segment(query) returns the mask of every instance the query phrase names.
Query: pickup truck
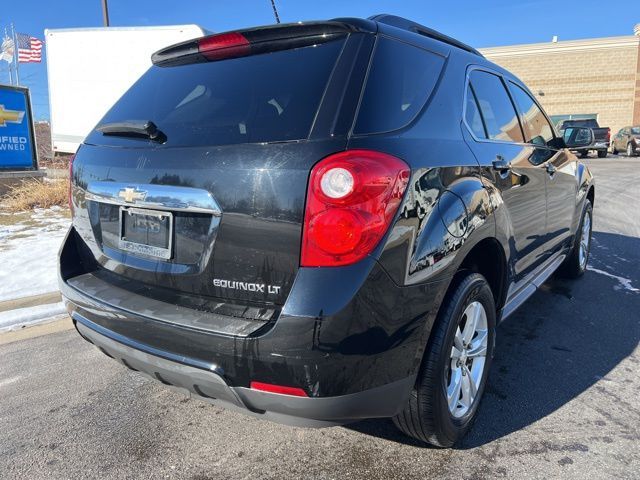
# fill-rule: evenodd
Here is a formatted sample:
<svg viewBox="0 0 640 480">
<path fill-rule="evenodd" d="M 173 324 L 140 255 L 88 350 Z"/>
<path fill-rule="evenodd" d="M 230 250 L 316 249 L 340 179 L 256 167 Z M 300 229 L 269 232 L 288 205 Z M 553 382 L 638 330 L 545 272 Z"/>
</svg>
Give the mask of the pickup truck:
<svg viewBox="0 0 640 480">
<path fill-rule="evenodd" d="M 586 157 L 591 150 L 597 151 L 598 157 L 601 158 L 606 158 L 608 154 L 608 150 L 611 136 L 611 130 L 607 127 L 600 127 L 596 119 L 580 119 L 578 120 L 564 120 L 558 124 L 558 129 L 562 135 L 564 130 L 569 127 L 587 127 L 592 129 L 593 133 L 593 141 L 591 145 L 581 148 L 577 148 L 575 151 L 579 153 L 582 157 Z"/>
</svg>

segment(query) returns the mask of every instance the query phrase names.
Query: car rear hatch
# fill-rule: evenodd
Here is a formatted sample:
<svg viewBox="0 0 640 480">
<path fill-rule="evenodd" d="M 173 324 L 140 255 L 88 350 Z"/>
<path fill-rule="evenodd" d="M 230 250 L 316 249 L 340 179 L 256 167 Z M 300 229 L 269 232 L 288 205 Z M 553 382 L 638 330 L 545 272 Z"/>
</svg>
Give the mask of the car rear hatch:
<svg viewBox="0 0 640 480">
<path fill-rule="evenodd" d="M 78 151 L 72 167 L 72 189 L 73 227 L 82 246 L 83 264 L 96 266 L 89 274 L 112 286 L 152 299 L 194 309 L 268 321 L 274 319 L 288 295 L 298 270 L 306 189 L 310 168 L 328 154 L 344 150 L 372 47 L 373 35 L 346 21 L 288 25 L 217 35 L 173 46 L 154 54 L 154 64 L 105 116 Z"/>
</svg>

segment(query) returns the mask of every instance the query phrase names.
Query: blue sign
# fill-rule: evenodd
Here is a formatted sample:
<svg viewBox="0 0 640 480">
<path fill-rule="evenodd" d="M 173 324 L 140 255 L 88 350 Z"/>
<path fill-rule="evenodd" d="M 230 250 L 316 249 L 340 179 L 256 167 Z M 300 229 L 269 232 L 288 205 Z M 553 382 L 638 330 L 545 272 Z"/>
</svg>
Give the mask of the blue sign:
<svg viewBox="0 0 640 480">
<path fill-rule="evenodd" d="M 37 168 L 35 144 L 34 138 L 28 89 L 19 87 L 0 85 L 0 170 L 20 170 Z"/>
</svg>

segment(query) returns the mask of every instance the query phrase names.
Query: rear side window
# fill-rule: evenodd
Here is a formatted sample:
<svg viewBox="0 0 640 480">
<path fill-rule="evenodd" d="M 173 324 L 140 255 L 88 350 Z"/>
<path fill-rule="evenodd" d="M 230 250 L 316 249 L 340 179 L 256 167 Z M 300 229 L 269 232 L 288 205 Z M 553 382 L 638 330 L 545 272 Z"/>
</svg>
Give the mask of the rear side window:
<svg viewBox="0 0 640 480">
<path fill-rule="evenodd" d="M 434 53 L 385 37 L 380 37 L 377 42 L 356 124 L 354 130 L 354 134 L 363 134 L 380 133 L 399 129 L 410 123 L 422 109 L 435 87 L 444 63 L 444 58 Z"/>
<path fill-rule="evenodd" d="M 467 124 L 477 138 L 487 138 L 487 136 L 475 96 L 470 85 L 467 85 L 465 119 Z"/>
<path fill-rule="evenodd" d="M 100 124 L 130 120 L 152 120 L 167 137 L 167 146 L 197 146 L 297 140 L 307 138 L 331 73 L 345 41 L 337 40 L 315 46 L 220 61 L 168 67 L 153 66 L 143 75 L 104 117 Z M 105 137 L 95 131 L 87 141 L 104 143 L 141 142 L 132 138 Z"/>
<path fill-rule="evenodd" d="M 511 142 L 523 142 L 524 140 L 516 111 L 501 78 L 493 74 L 475 69 L 470 76 L 470 82 L 475 93 L 487 133 L 488 139 Z"/>
<path fill-rule="evenodd" d="M 555 136 L 552 128 L 542 111 L 528 93 L 516 84 L 509 82 L 511 85 L 511 89 L 515 103 L 516 103 L 523 117 L 524 128 L 526 137 L 526 142 L 537 145 L 544 146 L 553 140 Z"/>
</svg>

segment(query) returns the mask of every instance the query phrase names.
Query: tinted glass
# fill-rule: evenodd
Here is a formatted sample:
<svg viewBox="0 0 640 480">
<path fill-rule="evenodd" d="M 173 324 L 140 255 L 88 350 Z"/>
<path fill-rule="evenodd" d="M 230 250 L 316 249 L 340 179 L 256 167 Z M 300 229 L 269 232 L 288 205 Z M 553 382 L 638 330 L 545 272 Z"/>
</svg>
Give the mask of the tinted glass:
<svg viewBox="0 0 640 480">
<path fill-rule="evenodd" d="M 563 122 L 562 127 L 562 128 L 566 128 L 570 126 L 585 127 L 594 128 L 598 128 L 598 124 L 596 120 L 594 119 L 585 119 L 583 120 L 568 120 Z"/>
<path fill-rule="evenodd" d="M 354 131 L 357 134 L 376 133 L 396 130 L 405 126 L 418 114 L 431 94 L 436 84 L 445 60 L 440 56 L 416 47 L 383 37 L 380 37 L 377 42 L 373 59 Z"/>
<path fill-rule="evenodd" d="M 481 113 L 487 130 L 488 138 L 501 141 L 522 142 L 524 141 L 516 112 L 500 77 L 484 71 L 474 70 L 470 76 L 472 86 L 477 98 Z"/>
<path fill-rule="evenodd" d="M 588 129 L 589 127 L 584 128 L 576 127 L 571 126 L 564 130 L 563 136 L 564 140 L 567 144 L 572 143 L 580 144 L 587 143 L 591 142 L 591 137 Z"/>
<path fill-rule="evenodd" d="M 631 133 L 635 135 L 640 135 L 640 127 L 632 127 L 631 129 Z"/>
<path fill-rule="evenodd" d="M 466 101 L 467 102 L 465 114 L 466 123 L 477 138 L 487 138 L 483 123 L 474 94 L 470 86 L 467 86 Z"/>
<path fill-rule="evenodd" d="M 167 137 L 167 146 L 184 145 L 216 145 L 294 140 L 307 138 L 326 85 L 344 42 L 340 40 L 316 46 L 221 61 L 170 67 L 152 66 L 102 119 L 101 124 L 129 120 L 152 120 Z M 142 141 L 115 137 L 103 137 L 95 132 L 89 140 L 112 143 Z"/>
<path fill-rule="evenodd" d="M 537 105 L 528 93 L 516 84 L 511 83 L 511 90 L 515 101 L 523 116 L 525 135 L 525 142 L 532 143 L 538 145 L 545 145 L 549 142 L 554 139 L 554 135 L 553 130 L 542 111 Z"/>
</svg>

